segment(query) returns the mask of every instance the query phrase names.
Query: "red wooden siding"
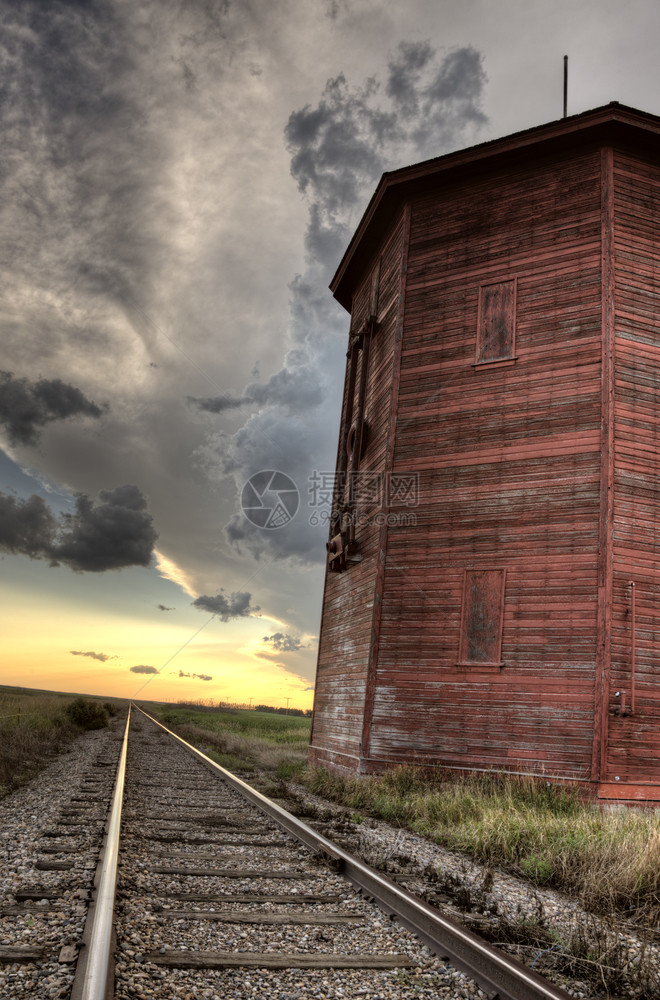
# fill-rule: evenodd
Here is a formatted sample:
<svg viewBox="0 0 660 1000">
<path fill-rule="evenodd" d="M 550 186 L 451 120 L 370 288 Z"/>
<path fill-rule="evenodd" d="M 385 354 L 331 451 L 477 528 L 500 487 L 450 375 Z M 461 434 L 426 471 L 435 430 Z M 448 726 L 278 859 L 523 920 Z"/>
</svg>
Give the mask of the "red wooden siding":
<svg viewBox="0 0 660 1000">
<path fill-rule="evenodd" d="M 351 331 L 360 330 L 372 307 L 376 273 L 379 329 L 373 338 L 368 381 L 369 442 L 360 468 L 414 484 L 410 504 L 383 506 L 391 520 L 377 531 L 372 521 L 359 528 L 360 561 L 326 579 L 311 757 L 314 762 L 373 772 L 395 763 L 541 773 L 590 783 L 604 798 L 660 798 L 660 119 L 617 107 L 590 112 L 571 123 L 539 129 L 539 145 L 521 138 L 526 156 L 510 156 L 516 137 L 501 141 L 507 158 L 498 158 L 498 145 L 463 157 L 470 170 L 455 170 L 456 154 L 395 174 L 368 212 L 335 280 L 336 293 L 345 303 L 349 281 L 354 283 Z M 389 231 L 382 229 L 386 205 L 397 207 Z M 399 202 L 389 188 L 401 184 Z"/>
<path fill-rule="evenodd" d="M 660 635 L 660 337 L 660 165 L 657 160 L 614 151 L 615 208 L 614 216 L 615 310 L 614 451 L 614 576 L 612 609 L 613 629 L 611 675 L 608 696 L 608 729 L 604 780 L 636 783 L 660 779 L 660 675 L 658 643 Z M 633 616 L 631 581 L 635 583 L 635 702 L 633 714 L 612 714 L 620 705 L 615 692 L 624 692 L 629 709 L 632 694 Z"/>
<path fill-rule="evenodd" d="M 516 761 L 554 773 L 586 776 L 591 760 L 596 623 L 600 442 L 600 157 L 596 151 L 566 163 L 528 167 L 454 188 L 413 205 L 394 471 L 419 473 L 421 500 L 416 526 L 390 528 L 370 759 L 400 759 L 412 753 L 419 762 L 517 769 Z M 480 677 L 476 666 L 457 666 L 464 570 L 507 570 L 500 671 Z M 480 285 L 495 280 L 517 282 L 517 361 L 474 367 Z"/>
<path fill-rule="evenodd" d="M 351 336 L 362 328 L 375 303 L 377 307 L 378 328 L 372 339 L 369 356 L 365 414 L 368 426 L 368 437 L 358 475 L 358 496 L 356 532 L 360 561 L 351 564 L 346 572 L 327 574 L 322 623 L 324 639 L 319 654 L 312 739 L 312 746 L 323 747 L 323 760 L 339 768 L 355 768 L 361 752 L 367 681 L 371 647 L 376 568 L 380 527 L 373 516 L 382 506 L 386 447 L 392 400 L 393 357 L 399 305 L 398 299 L 403 249 L 403 225 L 400 219 L 356 294 L 351 321 Z M 338 453 L 345 449 L 350 427 L 346 426 L 348 400 L 345 387 Z M 375 484 L 380 487 L 380 498 L 368 503 L 359 484 Z M 379 286 L 374 292 L 371 281 L 376 272 Z M 345 491 L 341 490 L 335 501 L 344 499 Z"/>
</svg>

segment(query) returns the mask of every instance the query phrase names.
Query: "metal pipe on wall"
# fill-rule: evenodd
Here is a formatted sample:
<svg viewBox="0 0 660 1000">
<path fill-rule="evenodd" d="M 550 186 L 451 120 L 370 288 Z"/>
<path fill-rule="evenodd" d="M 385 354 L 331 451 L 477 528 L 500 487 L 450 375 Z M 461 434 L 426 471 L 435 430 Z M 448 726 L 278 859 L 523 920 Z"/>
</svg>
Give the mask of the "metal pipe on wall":
<svg viewBox="0 0 660 1000">
<path fill-rule="evenodd" d="M 634 714 L 635 706 L 635 687 L 636 665 L 636 594 L 634 581 L 630 581 L 629 585 L 631 589 L 631 695 L 630 712 Z"/>
</svg>

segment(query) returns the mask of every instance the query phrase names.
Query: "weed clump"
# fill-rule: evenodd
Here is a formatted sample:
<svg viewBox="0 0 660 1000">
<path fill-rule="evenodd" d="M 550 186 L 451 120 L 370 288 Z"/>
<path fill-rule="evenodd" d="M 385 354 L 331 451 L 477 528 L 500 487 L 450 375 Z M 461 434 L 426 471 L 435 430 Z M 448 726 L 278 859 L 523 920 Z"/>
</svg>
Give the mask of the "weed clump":
<svg viewBox="0 0 660 1000">
<path fill-rule="evenodd" d="M 660 818 L 652 813 L 626 810 L 606 814 L 581 800 L 577 786 L 554 784 L 538 777 L 483 774 L 464 777 L 402 765 L 373 778 L 333 775 L 321 768 L 311 769 L 302 776 L 308 788 L 319 796 L 410 829 L 449 849 L 461 851 L 490 867 L 502 868 L 535 884 L 562 890 L 580 899 L 585 907 L 600 914 L 624 911 L 631 915 L 660 913 Z"/>
<path fill-rule="evenodd" d="M 109 717 L 107 709 L 100 703 L 79 697 L 65 707 L 64 712 L 68 720 L 80 729 L 87 730 L 94 730 L 103 728 L 108 725 Z"/>
<path fill-rule="evenodd" d="M 100 704 L 81 698 L 73 699 L 66 695 L 0 687 L 0 798 L 29 781 L 46 765 L 53 756 L 61 752 L 85 730 L 107 725 L 108 715 Z"/>
</svg>

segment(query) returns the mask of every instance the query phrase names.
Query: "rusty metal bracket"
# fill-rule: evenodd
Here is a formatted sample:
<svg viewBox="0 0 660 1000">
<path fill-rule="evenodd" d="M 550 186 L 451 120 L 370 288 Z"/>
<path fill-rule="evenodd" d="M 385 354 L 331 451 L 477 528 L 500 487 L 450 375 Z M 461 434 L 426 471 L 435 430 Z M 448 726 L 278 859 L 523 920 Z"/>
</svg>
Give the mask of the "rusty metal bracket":
<svg viewBox="0 0 660 1000">
<path fill-rule="evenodd" d="M 326 543 L 326 549 L 328 553 L 328 557 L 329 567 L 332 572 L 341 572 L 345 569 L 346 563 L 346 552 L 344 546 L 343 538 L 340 531 L 330 541 Z"/>
</svg>

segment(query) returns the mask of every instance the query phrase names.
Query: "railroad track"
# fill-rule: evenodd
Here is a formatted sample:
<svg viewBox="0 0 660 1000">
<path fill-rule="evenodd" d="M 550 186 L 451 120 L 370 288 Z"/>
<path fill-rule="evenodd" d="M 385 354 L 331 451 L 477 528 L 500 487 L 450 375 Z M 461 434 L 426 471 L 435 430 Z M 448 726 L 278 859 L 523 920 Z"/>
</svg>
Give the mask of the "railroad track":
<svg viewBox="0 0 660 1000">
<path fill-rule="evenodd" d="M 445 998 L 488 997 L 504 1000 L 566 1000 L 567 994 L 406 892 L 237 779 L 140 711 L 132 709 L 122 742 L 115 738 L 103 744 L 55 820 L 44 828 L 32 874 L 21 873 L 11 902 L 1 912 L 14 953 L 0 949 L 8 997 L 60 997 L 81 1000 L 226 1000 L 276 996 L 293 1000 L 320 997 Z M 16 926 L 37 921 L 33 942 L 24 943 Z M 35 976 L 20 976 L 21 967 L 36 968 L 47 991 L 35 991 Z M 104 846 L 99 843 L 106 812 L 109 816 Z"/>
</svg>

